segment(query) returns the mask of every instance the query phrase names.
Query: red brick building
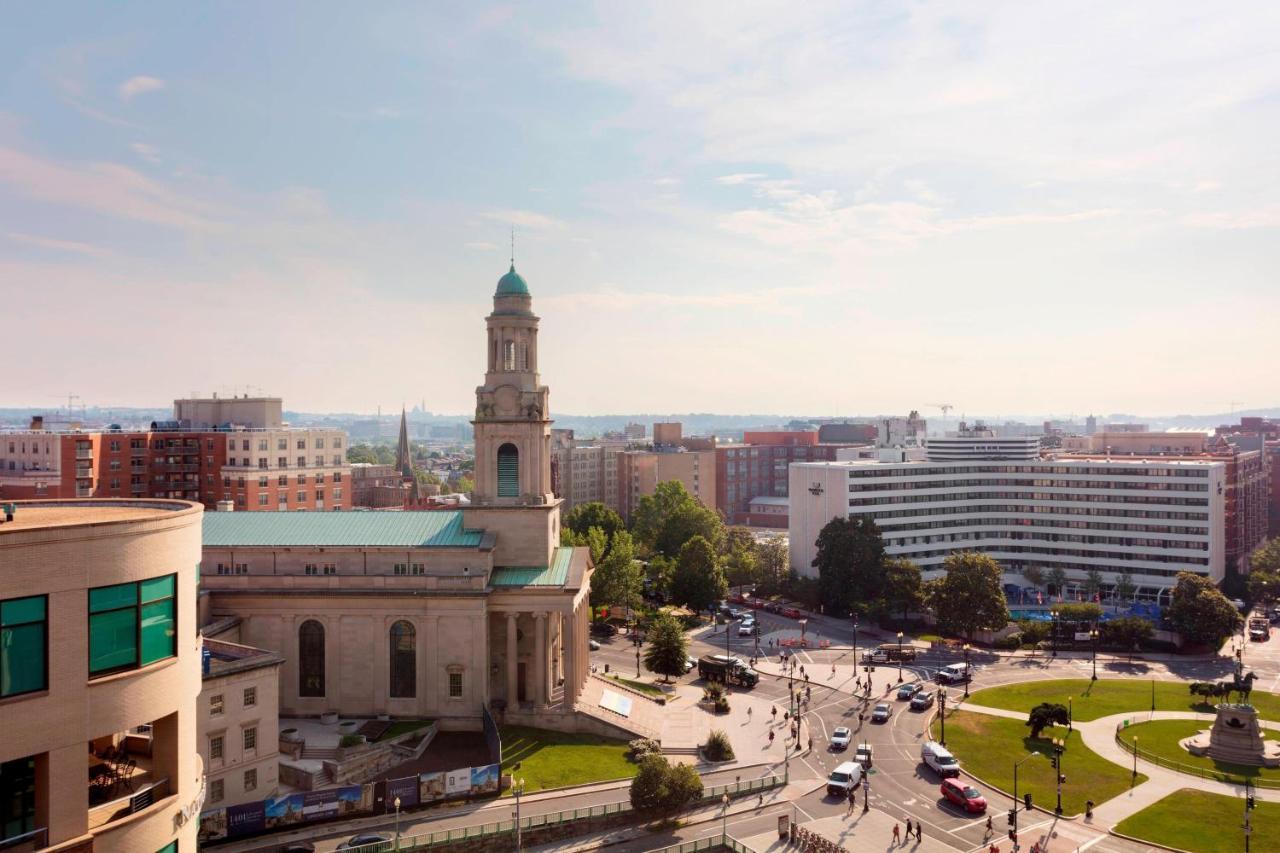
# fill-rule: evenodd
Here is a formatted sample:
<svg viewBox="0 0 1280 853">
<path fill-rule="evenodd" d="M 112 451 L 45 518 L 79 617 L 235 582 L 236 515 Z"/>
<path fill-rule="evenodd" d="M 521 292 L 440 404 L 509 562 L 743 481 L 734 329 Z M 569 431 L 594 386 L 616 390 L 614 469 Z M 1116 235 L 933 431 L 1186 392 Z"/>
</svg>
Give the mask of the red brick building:
<svg viewBox="0 0 1280 853">
<path fill-rule="evenodd" d="M 819 433 L 810 431 L 746 431 L 741 444 L 716 447 L 716 507 L 724 516 L 727 523 L 785 528 L 789 525 L 787 513 L 778 513 L 776 507 L 757 507 L 757 512 L 752 512 L 751 501 L 759 497 L 788 498 L 788 468 L 792 462 L 835 461 L 837 451 L 851 444 L 819 444 Z"/>
</svg>

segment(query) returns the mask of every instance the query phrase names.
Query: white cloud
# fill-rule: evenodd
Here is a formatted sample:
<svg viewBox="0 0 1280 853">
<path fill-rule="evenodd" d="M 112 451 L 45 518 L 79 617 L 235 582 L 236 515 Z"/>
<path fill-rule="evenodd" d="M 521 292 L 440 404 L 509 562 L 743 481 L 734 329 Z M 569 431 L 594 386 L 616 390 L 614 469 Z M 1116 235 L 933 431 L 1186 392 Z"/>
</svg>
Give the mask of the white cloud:
<svg viewBox="0 0 1280 853">
<path fill-rule="evenodd" d="M 61 252 L 65 252 L 98 258 L 105 258 L 111 255 L 110 251 L 101 247 L 83 242 L 46 237 L 18 232 L 6 232 L 5 237 L 10 241 L 21 244 Z"/>
<path fill-rule="evenodd" d="M 481 217 L 495 222 L 532 229 L 549 230 L 555 230 L 565 228 L 567 223 L 553 217 L 531 211 L 519 210 L 494 210 L 480 213 Z"/>
<path fill-rule="evenodd" d="M 735 173 L 717 177 L 716 182 L 722 185 L 730 186 L 753 183 L 768 176 L 760 173 Z"/>
<path fill-rule="evenodd" d="M 151 76 L 139 75 L 130 78 L 122 83 L 118 88 L 117 92 L 121 100 L 127 101 L 138 95 L 163 89 L 165 85 L 163 80 Z"/>
<path fill-rule="evenodd" d="M 132 142 L 129 147 L 142 159 L 153 164 L 157 164 L 160 162 L 159 149 L 149 144 L 140 142 Z"/>
</svg>

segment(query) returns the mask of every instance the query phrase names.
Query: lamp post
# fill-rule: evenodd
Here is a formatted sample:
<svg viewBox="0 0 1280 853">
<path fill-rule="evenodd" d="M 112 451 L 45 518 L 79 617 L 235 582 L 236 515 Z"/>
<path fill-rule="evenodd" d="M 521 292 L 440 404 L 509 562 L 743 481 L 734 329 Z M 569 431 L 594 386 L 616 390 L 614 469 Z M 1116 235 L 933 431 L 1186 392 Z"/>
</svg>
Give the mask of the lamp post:
<svg viewBox="0 0 1280 853">
<path fill-rule="evenodd" d="M 940 744 L 945 747 L 945 718 L 947 691 L 945 687 L 941 687 L 938 694 L 940 729 Z"/>
<path fill-rule="evenodd" d="M 903 683 L 902 664 L 902 648 L 903 634 L 902 630 L 897 632 L 898 652 L 898 682 L 899 684 Z"/>
<path fill-rule="evenodd" d="M 1057 621 L 1059 617 L 1059 611 L 1055 608 L 1050 610 L 1051 620 L 1051 656 L 1056 659 L 1057 653 Z"/>
<path fill-rule="evenodd" d="M 863 779 L 864 800 L 863 809 L 864 814 L 869 811 L 869 790 L 871 783 L 870 776 L 864 774 Z"/>
<path fill-rule="evenodd" d="M 643 639 L 638 622 L 633 628 L 632 640 L 635 646 L 636 662 L 636 677 L 641 678 L 641 648 L 643 643 Z"/>
<path fill-rule="evenodd" d="M 852 615 L 853 645 L 854 671 L 856 677 L 859 660 L 858 655 L 858 634 L 859 620 L 856 612 Z"/>
<path fill-rule="evenodd" d="M 963 646 L 964 661 L 966 666 L 964 699 L 969 698 L 969 686 L 971 679 L 971 673 L 969 668 L 971 645 L 966 642 Z"/>
<path fill-rule="evenodd" d="M 1065 776 L 1062 772 L 1062 758 L 1064 750 L 1061 745 L 1055 746 L 1054 766 L 1055 770 L 1057 787 L 1056 794 L 1057 798 L 1055 810 L 1055 814 L 1060 816 L 1062 813 L 1062 804 L 1061 800 L 1062 792 L 1062 786 Z"/>
<path fill-rule="evenodd" d="M 525 782 L 522 778 L 513 778 L 512 783 L 512 791 L 515 802 L 516 820 L 515 818 L 516 830 L 516 853 L 520 853 L 522 849 L 522 830 L 520 810 L 520 801 Z M 513 771 L 519 769 L 519 762 L 513 767 Z"/>
<path fill-rule="evenodd" d="M 1137 772 L 1138 748 L 1138 742 L 1139 740 L 1138 735 L 1135 734 L 1133 741 L 1134 758 L 1133 763 L 1133 772 L 1132 770 L 1133 779 L 1136 780 Z"/>
<path fill-rule="evenodd" d="M 400 847 L 400 820 L 401 798 L 397 796 L 394 801 L 394 805 L 396 813 L 395 820 L 395 839 L 394 850 L 399 851 Z"/>
<path fill-rule="evenodd" d="M 1097 647 L 1099 636 L 1099 630 L 1095 627 L 1090 630 L 1090 636 L 1092 644 L 1092 681 L 1098 680 L 1096 662 L 1097 664 Z"/>
<path fill-rule="evenodd" d="M 721 800 L 722 804 L 722 839 L 727 839 L 727 810 L 730 800 L 730 798 L 726 791 L 722 796 Z"/>
<path fill-rule="evenodd" d="M 1018 827 L 1017 822 L 1017 816 L 1019 803 L 1018 794 L 1018 769 L 1021 764 L 1030 759 L 1041 754 L 1038 752 L 1033 752 L 1013 764 L 1013 808 L 1011 812 L 1012 821 L 1011 830 L 1011 839 L 1013 842 L 1013 849 L 1015 852 L 1019 850 L 1019 844 L 1017 838 Z"/>
</svg>

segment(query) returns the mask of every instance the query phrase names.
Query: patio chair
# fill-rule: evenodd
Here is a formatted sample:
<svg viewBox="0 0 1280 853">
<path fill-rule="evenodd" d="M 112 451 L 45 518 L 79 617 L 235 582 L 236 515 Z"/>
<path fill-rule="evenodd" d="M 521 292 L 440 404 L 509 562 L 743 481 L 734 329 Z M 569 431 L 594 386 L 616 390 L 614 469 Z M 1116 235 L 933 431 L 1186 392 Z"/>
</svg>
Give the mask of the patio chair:
<svg viewBox="0 0 1280 853">
<path fill-rule="evenodd" d="M 130 792 L 134 792 L 134 784 L 131 777 L 137 766 L 136 759 L 130 758 L 117 766 L 117 777 L 119 782 L 127 787 Z"/>
</svg>

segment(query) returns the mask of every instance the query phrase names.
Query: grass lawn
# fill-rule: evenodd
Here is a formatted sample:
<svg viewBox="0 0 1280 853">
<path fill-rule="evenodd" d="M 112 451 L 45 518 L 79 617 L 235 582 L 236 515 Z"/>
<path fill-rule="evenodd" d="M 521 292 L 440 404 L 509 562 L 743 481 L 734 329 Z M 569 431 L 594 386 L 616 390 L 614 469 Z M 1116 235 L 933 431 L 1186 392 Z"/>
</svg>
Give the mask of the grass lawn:
<svg viewBox="0 0 1280 853">
<path fill-rule="evenodd" d="M 424 728 L 430 724 L 432 720 L 403 720 L 393 722 L 389 728 L 378 738 L 379 742 L 383 741 Z"/>
<path fill-rule="evenodd" d="M 517 762 L 522 763 L 517 775 L 525 780 L 525 790 L 529 792 L 550 788 L 631 777 L 637 773 L 637 766 L 626 759 L 627 742 L 589 734 L 569 733 L 515 726 L 505 726 L 500 728 L 504 756 L 502 767 L 504 774 Z"/>
<path fill-rule="evenodd" d="M 947 714 L 946 745 L 959 759 L 965 771 L 1009 793 L 1013 793 L 1013 764 L 1033 752 L 1043 753 L 1046 757 L 1027 760 L 1018 770 L 1018 796 L 1030 791 L 1035 804 L 1052 810 L 1056 802 L 1055 773 L 1048 758 L 1054 748 L 1051 739 L 1032 740 L 1028 735 L 1030 730 L 1022 721 L 962 710 Z M 1086 800 L 1092 799 L 1098 805 L 1126 790 L 1134 783 L 1131 771 L 1110 762 L 1085 747 L 1076 731 L 1066 738 L 1062 772 L 1068 778 L 1063 787 L 1063 809 L 1067 815 L 1083 813 Z M 1046 729 L 1048 738 L 1066 736 L 1066 729 L 1060 726 Z M 932 736 L 938 738 L 939 726 L 935 720 Z M 1136 784 L 1140 784 L 1148 778 L 1139 773 Z"/>
<path fill-rule="evenodd" d="M 665 697 L 666 695 L 661 689 L 651 684 L 631 679 L 624 678 L 614 674 L 609 674 L 608 678 L 612 679 L 625 686 L 651 696 L 658 697 Z"/>
<path fill-rule="evenodd" d="M 1243 799 L 1190 789 L 1182 789 L 1121 821 L 1115 828 L 1117 832 L 1148 841 L 1198 853 L 1236 853 L 1243 849 Z M 1280 804 L 1259 800 L 1249 819 L 1252 825 L 1251 850 L 1256 852 L 1280 850 Z"/>
<path fill-rule="evenodd" d="M 1143 678 L 1101 679 L 1097 682 L 1081 679 L 1034 681 L 989 688 L 972 693 L 970 700 L 974 704 L 1025 712 L 1041 702 L 1054 702 L 1067 705 L 1069 696 L 1072 701 L 1073 719 L 1084 722 L 1119 713 L 1151 710 L 1152 680 Z M 1213 713 L 1214 706 L 1203 702 L 1202 698 L 1190 695 L 1187 683 L 1155 681 L 1155 710 Z M 1280 721 L 1280 696 L 1254 689 L 1249 702 L 1257 707 L 1263 719 Z"/>
<path fill-rule="evenodd" d="M 1212 726 L 1212 720 L 1156 720 L 1130 726 L 1122 731 L 1121 738 L 1131 745 L 1136 736 L 1143 754 L 1151 753 L 1161 758 L 1201 769 L 1215 772 L 1215 777 L 1223 781 L 1241 781 L 1246 777 L 1255 780 L 1263 778 L 1273 782 L 1280 781 L 1280 768 L 1268 768 L 1217 761 L 1207 756 L 1194 756 L 1178 745 L 1180 740 Z M 1264 736 L 1270 735 L 1270 739 L 1280 739 L 1280 730 L 1265 728 Z"/>
</svg>

